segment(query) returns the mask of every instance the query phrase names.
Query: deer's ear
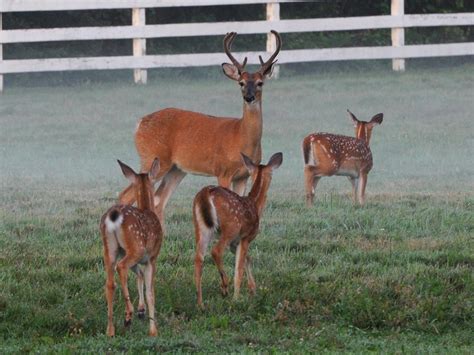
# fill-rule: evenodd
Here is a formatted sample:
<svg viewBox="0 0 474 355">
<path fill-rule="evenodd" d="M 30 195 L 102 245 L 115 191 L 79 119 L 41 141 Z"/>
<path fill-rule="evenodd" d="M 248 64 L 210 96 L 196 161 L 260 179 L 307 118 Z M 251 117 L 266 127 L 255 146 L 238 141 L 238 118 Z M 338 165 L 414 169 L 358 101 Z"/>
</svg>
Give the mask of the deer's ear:
<svg viewBox="0 0 474 355">
<path fill-rule="evenodd" d="M 136 181 L 137 174 L 135 173 L 133 169 L 119 160 L 117 160 L 120 166 L 124 176 L 132 183 L 135 183 Z"/>
<path fill-rule="evenodd" d="M 270 159 L 267 165 L 268 166 L 270 166 L 273 170 L 279 168 L 283 161 L 283 155 L 280 151 L 279 153 L 275 153 Z"/>
<path fill-rule="evenodd" d="M 148 174 L 150 179 L 153 181 L 156 180 L 160 170 L 160 162 L 158 158 L 155 158 L 153 162 L 150 170 Z"/>
<path fill-rule="evenodd" d="M 359 122 L 359 121 L 353 113 L 348 109 L 347 110 L 347 111 L 355 127 L 357 127 L 357 125 Z"/>
<path fill-rule="evenodd" d="M 241 155 L 242 160 L 245 166 L 252 175 L 253 172 L 257 167 L 252 161 L 249 157 L 242 153 L 240 153 Z"/>
<path fill-rule="evenodd" d="M 376 125 L 380 125 L 383 121 L 383 113 L 379 113 L 375 115 L 374 115 L 369 123 L 373 126 Z"/>
<path fill-rule="evenodd" d="M 227 63 L 223 63 L 222 66 L 223 71 L 225 75 L 229 78 L 233 80 L 238 81 L 240 77 L 240 75 L 239 71 L 237 67 L 231 64 Z"/>
</svg>

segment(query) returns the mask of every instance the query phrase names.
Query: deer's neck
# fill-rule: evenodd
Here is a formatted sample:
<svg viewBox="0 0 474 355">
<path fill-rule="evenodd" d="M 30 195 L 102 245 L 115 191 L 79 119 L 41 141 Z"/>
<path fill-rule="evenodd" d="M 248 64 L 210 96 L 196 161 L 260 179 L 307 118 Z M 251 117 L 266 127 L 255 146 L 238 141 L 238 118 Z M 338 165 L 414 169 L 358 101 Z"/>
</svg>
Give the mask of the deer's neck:
<svg viewBox="0 0 474 355">
<path fill-rule="evenodd" d="M 251 190 L 248 196 L 248 198 L 252 200 L 256 207 L 258 216 L 260 218 L 263 212 L 266 202 L 267 194 L 268 188 L 269 190 L 270 181 L 266 181 L 263 177 L 261 171 L 259 171 Z"/>
<path fill-rule="evenodd" d="M 153 211 L 154 209 L 154 202 L 152 193 L 149 189 L 148 187 L 142 186 L 140 186 L 137 195 L 137 208 L 141 210 L 149 210 Z"/>
<path fill-rule="evenodd" d="M 240 131 L 242 139 L 242 152 L 254 155 L 257 147 L 259 147 L 261 143 L 263 123 L 262 118 L 262 106 L 260 100 L 252 104 L 244 103 L 243 108 L 243 117 L 240 124 Z"/>
<path fill-rule="evenodd" d="M 365 142 L 368 147 L 369 145 L 370 138 L 370 134 L 368 131 L 366 126 L 364 125 L 360 125 L 357 127 L 356 134 L 356 138 L 363 140 Z"/>
</svg>

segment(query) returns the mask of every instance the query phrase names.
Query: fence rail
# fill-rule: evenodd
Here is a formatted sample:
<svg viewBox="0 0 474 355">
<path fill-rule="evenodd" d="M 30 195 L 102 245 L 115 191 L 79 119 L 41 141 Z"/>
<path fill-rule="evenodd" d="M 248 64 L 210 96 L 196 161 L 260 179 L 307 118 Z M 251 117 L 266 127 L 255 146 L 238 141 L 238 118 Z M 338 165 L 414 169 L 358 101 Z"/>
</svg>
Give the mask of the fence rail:
<svg viewBox="0 0 474 355">
<path fill-rule="evenodd" d="M 393 59 L 393 70 L 404 70 L 404 59 L 424 57 L 474 55 L 474 42 L 464 43 L 413 45 L 404 45 L 404 29 L 414 27 L 455 26 L 474 26 L 474 13 L 429 14 L 421 15 L 404 15 L 404 0 L 392 0 L 392 15 L 334 18 L 280 20 L 280 2 L 304 2 L 305 0 L 136 0 L 3 0 L 0 4 L 0 90 L 3 89 L 3 74 L 52 71 L 106 69 L 134 69 L 135 82 L 146 83 L 146 69 L 164 67 L 202 66 L 218 64 L 226 59 L 223 53 L 176 54 L 166 55 L 146 55 L 146 39 L 154 38 L 222 35 L 230 31 L 246 34 L 268 33 L 272 29 L 285 33 L 374 29 L 392 28 L 392 46 L 288 50 L 280 52 L 279 63 L 289 63 L 313 61 L 375 59 Z M 2 12 L 119 9 L 132 9 L 132 26 L 87 27 L 67 28 L 2 30 Z M 133 39 L 133 55 L 129 56 L 3 60 L 2 44 L 42 42 L 88 40 L 109 40 L 112 39 Z M 230 22 L 146 25 L 145 16 L 145 8 L 156 7 L 226 5 L 235 4 L 260 4 L 267 4 L 267 20 Z M 247 55 L 251 63 L 256 64 L 256 57 L 266 53 L 250 52 L 236 55 Z M 268 36 L 266 52 L 272 52 L 275 44 L 273 36 Z"/>
<path fill-rule="evenodd" d="M 55 11 L 78 10 L 115 9 L 146 8 L 173 7 L 185 7 L 231 5 L 262 4 L 273 3 L 287 3 L 308 2 L 311 0 L 3 0 L 0 4 L 0 12 L 38 11 Z"/>
</svg>

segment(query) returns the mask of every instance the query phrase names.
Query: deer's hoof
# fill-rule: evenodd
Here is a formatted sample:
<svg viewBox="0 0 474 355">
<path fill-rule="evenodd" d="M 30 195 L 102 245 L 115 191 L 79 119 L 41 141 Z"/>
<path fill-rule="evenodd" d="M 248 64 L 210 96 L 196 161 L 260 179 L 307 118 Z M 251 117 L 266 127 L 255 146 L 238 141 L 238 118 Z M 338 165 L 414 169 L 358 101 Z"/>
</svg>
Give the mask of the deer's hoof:
<svg viewBox="0 0 474 355">
<path fill-rule="evenodd" d="M 141 320 L 145 320 L 145 309 L 139 309 L 137 312 L 137 317 Z"/>
<path fill-rule="evenodd" d="M 252 298 L 253 297 L 256 295 L 256 288 L 255 286 L 251 287 L 253 286 L 249 286 L 249 294 Z"/>
<path fill-rule="evenodd" d="M 221 291 L 222 297 L 227 297 L 229 293 L 227 287 L 221 287 Z"/>
<path fill-rule="evenodd" d="M 158 332 L 157 333 L 157 329 L 155 327 L 154 329 L 150 329 L 149 332 L 149 336 L 152 337 L 156 337 Z"/>
<path fill-rule="evenodd" d="M 112 337 L 116 336 L 115 335 L 115 327 L 113 325 L 109 325 L 107 328 L 107 336 Z"/>
</svg>

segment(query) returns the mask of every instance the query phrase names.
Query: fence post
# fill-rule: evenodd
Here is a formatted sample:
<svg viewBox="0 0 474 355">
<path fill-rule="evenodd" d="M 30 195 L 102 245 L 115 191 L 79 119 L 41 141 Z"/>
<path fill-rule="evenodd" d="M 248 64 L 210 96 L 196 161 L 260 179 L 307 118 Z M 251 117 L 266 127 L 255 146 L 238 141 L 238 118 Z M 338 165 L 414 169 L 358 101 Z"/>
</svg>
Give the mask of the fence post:
<svg viewBox="0 0 474 355">
<path fill-rule="evenodd" d="M 280 21 L 280 3 L 267 3 L 266 10 L 266 21 Z M 273 34 L 267 34 L 266 51 L 272 53 L 276 50 L 276 40 Z M 276 64 L 273 69 L 272 78 L 279 78 L 280 67 Z"/>
<path fill-rule="evenodd" d="M 146 23 L 145 8 L 132 8 L 132 26 L 144 26 Z M 142 38 L 134 38 L 133 41 L 133 57 L 140 57 L 146 55 L 146 39 Z M 145 84 L 147 83 L 147 69 L 134 69 L 134 83 Z"/>
<path fill-rule="evenodd" d="M 0 67 L 3 63 L 3 46 L 1 41 L 0 44 Z M 3 91 L 3 74 L 0 73 L 0 93 L 4 92 Z M 0 35 L 1 33 L 3 28 L 2 21 L 2 14 L 0 11 Z M 1 35 L 0 37 L 2 37 Z"/>
<path fill-rule="evenodd" d="M 404 28 L 400 27 L 401 28 L 392 28 L 391 32 L 392 46 L 395 47 L 403 47 L 405 43 Z M 404 0 L 391 0 L 391 16 L 404 16 Z M 405 59 L 397 58 L 392 60 L 392 69 L 395 71 L 405 71 Z"/>
</svg>

